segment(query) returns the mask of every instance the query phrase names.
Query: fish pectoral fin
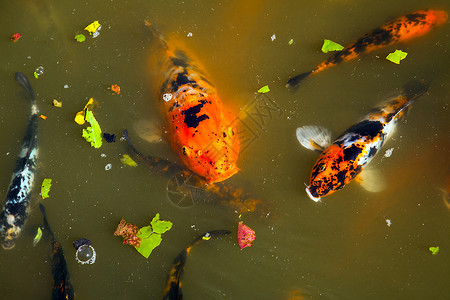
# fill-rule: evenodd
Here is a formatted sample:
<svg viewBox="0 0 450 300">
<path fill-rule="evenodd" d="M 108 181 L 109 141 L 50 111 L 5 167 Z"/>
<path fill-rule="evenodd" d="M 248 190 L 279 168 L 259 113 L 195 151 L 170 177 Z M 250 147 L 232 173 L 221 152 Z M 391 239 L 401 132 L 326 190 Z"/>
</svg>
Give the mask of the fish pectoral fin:
<svg viewBox="0 0 450 300">
<path fill-rule="evenodd" d="M 323 127 L 310 125 L 311 126 L 304 126 L 297 128 L 296 133 L 297 138 L 301 145 L 306 148 L 312 150 L 316 151 L 321 152 L 327 148 L 331 145 L 331 132 L 327 129 Z"/>
<path fill-rule="evenodd" d="M 383 190 L 386 186 L 386 183 L 384 178 L 380 170 L 376 169 L 365 169 L 356 177 L 356 181 L 361 184 L 362 187 L 366 190 L 370 192 L 379 192 Z"/>
<path fill-rule="evenodd" d="M 162 135 L 161 126 L 159 126 L 155 122 L 144 119 L 141 119 L 134 122 L 133 127 L 136 132 L 139 136 L 139 137 L 148 142 L 153 143 L 160 142 L 163 140 Z"/>
</svg>

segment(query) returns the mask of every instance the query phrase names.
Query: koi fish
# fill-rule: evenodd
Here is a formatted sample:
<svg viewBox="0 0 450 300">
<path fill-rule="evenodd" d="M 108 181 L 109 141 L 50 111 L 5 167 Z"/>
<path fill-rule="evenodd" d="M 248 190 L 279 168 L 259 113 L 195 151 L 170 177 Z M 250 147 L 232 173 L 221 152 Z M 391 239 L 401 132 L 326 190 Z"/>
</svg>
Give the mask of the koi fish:
<svg viewBox="0 0 450 300">
<path fill-rule="evenodd" d="M 15 79 L 25 90 L 28 94 L 31 101 L 31 108 L 26 131 L 22 144 L 20 153 L 16 163 L 11 181 L 8 190 L 3 209 L 0 216 L 0 228 L 2 244 L 3 248 L 8 250 L 14 247 L 17 239 L 22 231 L 29 213 L 29 208 L 34 181 L 38 151 L 37 143 L 38 139 L 37 135 L 38 131 L 38 111 L 33 90 L 27 78 L 23 73 L 17 72 L 15 75 Z"/>
<path fill-rule="evenodd" d="M 164 290 L 163 295 L 163 300 L 179 300 L 183 298 L 181 287 L 181 280 L 180 280 L 187 257 L 191 250 L 194 246 L 200 244 L 202 241 L 230 234 L 231 232 L 227 230 L 215 230 L 206 233 L 202 235 L 197 238 L 187 247 L 181 251 L 175 259 L 169 273 Z"/>
<path fill-rule="evenodd" d="M 183 51 L 170 49 L 165 40 L 154 28 L 150 26 L 153 32 L 160 40 L 165 52 L 165 58 L 162 69 L 164 79 L 160 87 L 160 99 L 163 109 L 169 143 L 174 151 L 191 171 L 207 179 L 208 182 L 220 182 L 230 177 L 239 171 L 236 165 L 240 147 L 239 140 L 236 135 L 237 131 L 235 123 L 236 118 L 225 109 L 212 83 L 208 80 L 206 75 Z"/>
<path fill-rule="evenodd" d="M 71 282 L 69 273 L 63 251 L 62 247 L 59 243 L 55 238 L 47 219 L 45 208 L 40 202 L 39 206 L 42 213 L 45 227 L 51 238 L 52 254 L 52 272 L 54 280 L 52 295 L 52 299 L 64 299 L 66 300 L 75 299 L 74 292 Z"/>
<path fill-rule="evenodd" d="M 375 108 L 359 121 L 348 129 L 331 144 L 331 134 L 327 129 L 316 126 L 305 126 L 297 128 L 296 135 L 302 146 L 312 150 L 322 151 L 312 170 L 309 183 L 305 190 L 312 200 L 317 202 L 323 197 L 341 189 L 357 176 L 363 187 L 370 191 L 378 191 L 381 187 L 369 175 L 375 175 L 367 169 L 362 172 L 364 167 L 369 163 L 385 142 L 393 133 L 398 122 L 403 119 L 412 102 L 428 90 L 428 85 L 416 82 L 408 83 L 400 95 Z"/>
<path fill-rule="evenodd" d="M 192 202 L 196 203 L 202 200 L 209 200 L 214 203 L 219 203 L 225 206 L 231 207 L 235 211 L 240 213 L 257 212 L 267 217 L 270 211 L 266 203 L 259 199 L 255 198 L 249 193 L 244 192 L 243 190 L 229 183 L 221 182 L 213 183 L 209 183 L 205 178 L 198 175 L 185 167 L 165 159 L 143 154 L 138 150 L 135 147 L 131 142 L 128 135 L 128 131 L 124 130 L 122 134 L 131 149 L 131 154 L 134 159 L 146 165 L 149 170 L 157 174 L 160 174 L 170 178 L 179 177 L 186 183 L 192 198 Z"/>
<path fill-rule="evenodd" d="M 315 74 L 332 67 L 342 62 L 351 60 L 362 54 L 368 53 L 381 48 L 392 45 L 399 42 L 405 42 L 411 39 L 425 34 L 435 27 L 446 22 L 448 18 L 448 14 L 444 11 L 436 10 L 420 10 L 405 15 L 386 23 L 383 25 L 366 34 L 356 41 L 348 45 L 341 51 L 337 52 L 331 56 L 312 70 L 295 76 L 289 79 L 286 84 L 287 88 L 295 87 L 304 79 L 310 75 Z"/>
</svg>

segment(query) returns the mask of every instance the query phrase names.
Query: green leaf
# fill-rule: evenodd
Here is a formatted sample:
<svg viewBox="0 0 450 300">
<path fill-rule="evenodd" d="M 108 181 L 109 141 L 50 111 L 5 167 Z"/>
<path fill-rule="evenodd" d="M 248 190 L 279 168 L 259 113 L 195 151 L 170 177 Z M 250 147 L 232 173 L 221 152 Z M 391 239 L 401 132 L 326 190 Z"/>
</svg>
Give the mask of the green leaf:
<svg viewBox="0 0 450 300">
<path fill-rule="evenodd" d="M 153 232 L 160 234 L 164 233 L 172 228 L 173 223 L 169 221 L 161 220 L 159 220 L 159 214 L 158 212 L 151 222 L 151 225 Z"/>
<path fill-rule="evenodd" d="M 100 148 L 102 144 L 102 134 L 101 129 L 91 110 L 87 109 L 86 111 L 86 115 L 85 120 L 91 124 L 91 127 L 89 127 L 85 129 L 83 129 L 83 133 L 82 135 L 86 140 L 86 141 L 90 142 L 92 147 L 96 148 Z"/>
<path fill-rule="evenodd" d="M 35 247 L 40 240 L 42 236 L 42 231 L 40 227 L 38 227 L 37 230 L 37 232 L 34 238 L 33 243 L 33 247 Z"/>
<path fill-rule="evenodd" d="M 83 34 L 79 34 L 75 36 L 75 40 L 78 42 L 84 42 L 86 38 L 85 37 Z"/>
<path fill-rule="evenodd" d="M 429 249 L 432 253 L 432 255 L 437 255 L 439 251 L 439 246 L 435 246 L 437 247 L 429 247 Z"/>
<path fill-rule="evenodd" d="M 399 64 L 401 60 L 405 59 L 408 53 L 404 52 L 400 50 L 394 50 L 396 51 L 387 55 L 386 59 L 394 63 Z"/>
<path fill-rule="evenodd" d="M 140 245 L 140 247 L 135 247 L 138 252 L 146 258 L 148 258 L 151 253 L 156 247 L 160 245 L 162 238 L 160 234 L 154 234 L 156 233 L 152 234 L 147 238 L 143 239 Z M 137 235 L 139 238 L 139 233 Z"/>
<path fill-rule="evenodd" d="M 137 163 L 128 155 L 124 154 L 121 159 L 120 159 L 123 164 L 133 167 L 136 167 L 137 165 Z"/>
<path fill-rule="evenodd" d="M 326 53 L 330 51 L 339 51 L 345 48 L 341 45 L 330 40 L 326 39 L 324 39 L 324 41 L 321 51 L 322 49 L 322 52 Z"/>
<path fill-rule="evenodd" d="M 270 89 L 268 85 L 266 85 L 262 87 L 258 90 L 258 93 L 266 93 L 270 91 Z"/>
<path fill-rule="evenodd" d="M 154 234 L 153 230 L 152 230 L 151 226 L 147 226 L 140 228 L 136 236 L 143 239 L 149 238 L 152 234 Z"/>
<path fill-rule="evenodd" d="M 288 43 L 290 45 L 292 45 L 294 42 L 293 38 L 292 40 L 291 38 Z"/>
<path fill-rule="evenodd" d="M 52 183 L 52 179 L 45 178 L 42 183 L 41 188 L 41 195 L 43 199 L 49 198 L 49 194 L 48 196 Z"/>
</svg>

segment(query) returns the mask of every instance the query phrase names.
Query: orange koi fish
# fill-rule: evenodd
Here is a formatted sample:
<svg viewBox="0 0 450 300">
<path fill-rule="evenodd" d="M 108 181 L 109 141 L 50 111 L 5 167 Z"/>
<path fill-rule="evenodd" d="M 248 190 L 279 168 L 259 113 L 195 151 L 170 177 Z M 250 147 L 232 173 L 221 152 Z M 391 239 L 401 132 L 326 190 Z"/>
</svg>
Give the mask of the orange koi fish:
<svg viewBox="0 0 450 300">
<path fill-rule="evenodd" d="M 237 129 L 233 122 L 236 118 L 224 108 L 216 90 L 203 71 L 181 50 L 172 50 L 154 28 L 150 26 L 155 34 L 159 37 L 165 50 L 166 59 L 163 65 L 163 73 L 165 78 L 160 88 L 160 98 L 163 108 L 169 142 L 172 148 L 188 168 L 195 173 L 207 179 L 208 182 L 220 182 L 230 177 L 239 171 L 236 165 L 240 147 L 239 140 L 236 135 Z"/>
<path fill-rule="evenodd" d="M 322 152 L 312 169 L 309 184 L 306 188 L 306 192 L 312 200 L 317 202 L 323 197 L 341 189 L 357 176 L 363 187 L 370 191 L 378 191 L 381 187 L 368 176 L 369 172 L 363 169 L 371 160 L 394 131 L 397 124 L 405 115 L 411 103 L 425 92 L 429 86 L 422 83 L 413 82 L 408 84 L 401 94 L 369 112 L 361 121 L 353 125 L 331 144 L 331 134 L 327 129 L 316 126 L 305 126 L 298 128 L 296 133 L 299 141 L 305 148 Z"/>
<path fill-rule="evenodd" d="M 341 51 L 337 52 L 331 56 L 312 70 L 295 76 L 289 79 L 286 84 L 287 88 L 295 87 L 304 79 L 310 75 L 315 74 L 332 67 L 342 62 L 351 60 L 362 54 L 368 53 L 383 47 L 389 46 L 399 42 L 404 42 L 416 37 L 423 35 L 435 27 L 442 24 L 447 21 L 448 15 L 445 11 L 435 10 L 419 10 L 390 21 L 368 33 L 356 41 L 348 45 Z"/>
</svg>

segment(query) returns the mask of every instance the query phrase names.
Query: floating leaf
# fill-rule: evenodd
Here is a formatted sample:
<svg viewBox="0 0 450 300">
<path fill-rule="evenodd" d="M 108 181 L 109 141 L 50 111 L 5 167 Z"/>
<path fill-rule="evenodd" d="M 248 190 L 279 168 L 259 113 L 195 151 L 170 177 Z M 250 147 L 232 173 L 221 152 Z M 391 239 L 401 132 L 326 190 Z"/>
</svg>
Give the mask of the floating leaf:
<svg viewBox="0 0 450 300">
<path fill-rule="evenodd" d="M 386 59 L 394 63 L 399 64 L 401 60 L 405 59 L 408 53 L 404 52 L 400 50 L 394 50 L 396 51 L 387 55 Z"/>
<path fill-rule="evenodd" d="M 429 249 L 432 253 L 432 255 L 437 255 L 439 251 L 439 246 L 433 247 L 434 246 L 430 247 L 429 248 Z"/>
<path fill-rule="evenodd" d="M 11 41 L 16 42 L 22 37 L 22 35 L 18 33 L 14 33 L 10 38 Z"/>
<path fill-rule="evenodd" d="M 37 230 L 37 232 L 34 238 L 33 243 L 33 247 L 35 247 L 40 240 L 42 236 L 42 231 L 40 227 L 38 227 Z"/>
<path fill-rule="evenodd" d="M 255 231 L 254 231 L 249 227 L 245 225 L 244 225 L 242 221 L 241 220 L 238 224 L 238 228 L 237 235 L 239 248 L 241 249 L 252 246 L 252 243 L 255 239 Z"/>
<path fill-rule="evenodd" d="M 341 45 L 330 40 L 326 39 L 324 39 L 324 41 L 321 51 L 322 49 L 322 52 L 326 53 L 330 51 L 339 51 L 343 49 L 344 47 Z"/>
<path fill-rule="evenodd" d="M 54 98 L 52 102 L 53 106 L 58 107 L 62 107 L 62 102 L 55 99 Z"/>
<path fill-rule="evenodd" d="M 114 84 L 112 85 L 111 86 L 111 90 L 117 94 L 120 94 L 120 87 L 118 85 Z"/>
<path fill-rule="evenodd" d="M 90 142 L 92 147 L 96 148 L 100 148 L 102 144 L 102 136 L 101 129 L 98 123 L 93 114 L 92 110 L 88 109 L 87 108 L 86 113 L 85 120 L 91 124 L 91 126 L 84 129 L 83 130 L 82 136 L 86 139 L 86 141 Z"/>
<path fill-rule="evenodd" d="M 44 120 L 48 119 L 47 118 L 47 116 L 43 115 L 39 115 L 39 119 L 40 118 Z"/>
<path fill-rule="evenodd" d="M 45 178 L 42 183 L 41 188 L 41 195 L 43 199 L 49 198 L 49 192 L 52 185 L 52 179 Z"/>
<path fill-rule="evenodd" d="M 288 43 L 290 45 L 292 45 L 294 42 L 293 38 L 292 40 L 291 38 Z"/>
<path fill-rule="evenodd" d="M 140 247 L 135 247 L 137 251 L 141 254 L 146 258 L 148 258 L 151 253 L 156 247 L 160 245 L 162 238 L 160 234 L 152 233 L 149 237 L 143 238 Z M 138 235 L 139 237 L 139 232 Z"/>
<path fill-rule="evenodd" d="M 159 217 L 159 213 L 157 213 L 155 217 L 152 219 L 151 224 L 151 225 L 153 232 L 160 234 L 164 233 L 172 228 L 172 222 L 168 221 L 160 220 Z"/>
<path fill-rule="evenodd" d="M 258 90 L 258 93 L 266 93 L 270 91 L 270 89 L 268 85 L 266 85 L 262 87 Z"/>
<path fill-rule="evenodd" d="M 79 112 L 78 112 L 75 117 L 75 119 L 74 119 L 77 124 L 82 125 L 85 123 L 85 114 L 84 110 Z"/>
<path fill-rule="evenodd" d="M 128 155 L 124 154 L 121 159 L 120 159 L 123 164 L 133 167 L 136 167 L 137 165 L 137 163 Z"/>
<path fill-rule="evenodd" d="M 109 143 L 115 142 L 116 140 L 116 136 L 115 134 L 103 133 L 103 138 Z"/>
<path fill-rule="evenodd" d="M 77 35 L 76 35 L 74 39 L 78 42 L 84 42 L 86 38 L 83 34 L 79 34 Z"/>
<path fill-rule="evenodd" d="M 88 31 L 91 35 L 96 32 L 99 27 L 101 26 L 98 21 L 94 21 L 94 22 L 90 24 L 86 27 L 85 26 L 84 30 Z"/>
</svg>

